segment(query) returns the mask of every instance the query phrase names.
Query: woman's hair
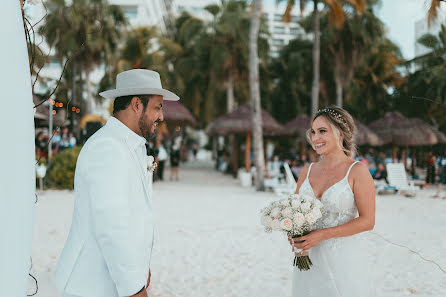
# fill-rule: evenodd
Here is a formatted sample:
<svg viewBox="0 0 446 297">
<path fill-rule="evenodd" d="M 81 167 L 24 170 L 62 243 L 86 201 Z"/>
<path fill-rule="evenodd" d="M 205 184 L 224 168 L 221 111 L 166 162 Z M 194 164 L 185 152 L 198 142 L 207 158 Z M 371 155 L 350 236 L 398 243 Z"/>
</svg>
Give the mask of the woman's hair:
<svg viewBox="0 0 446 297">
<path fill-rule="evenodd" d="M 319 110 L 312 119 L 311 126 L 315 119 L 322 116 L 326 119 L 331 126 L 338 142 L 340 147 L 349 158 L 356 153 L 356 146 L 353 139 L 355 128 L 354 121 L 351 115 L 345 110 L 339 107 L 335 106 L 330 106 L 330 107 Z M 307 131 L 306 136 L 308 141 L 314 149 L 314 146 L 311 140 L 311 128 Z"/>
</svg>

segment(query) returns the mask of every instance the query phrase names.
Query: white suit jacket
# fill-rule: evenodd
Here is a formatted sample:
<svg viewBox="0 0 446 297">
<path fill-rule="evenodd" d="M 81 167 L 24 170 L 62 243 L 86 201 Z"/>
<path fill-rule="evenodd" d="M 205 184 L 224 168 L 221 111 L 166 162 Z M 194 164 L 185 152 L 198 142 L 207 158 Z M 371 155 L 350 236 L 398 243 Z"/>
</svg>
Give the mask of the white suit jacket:
<svg viewBox="0 0 446 297">
<path fill-rule="evenodd" d="M 75 175 L 75 203 L 71 228 L 64 248 L 59 260 L 54 277 L 57 288 L 65 294 L 87 297 L 104 297 L 129 296 L 138 292 L 146 283 L 148 278 L 154 234 L 154 223 L 151 196 L 152 174 L 147 172 L 147 161 L 145 139 L 139 136 L 113 116 L 102 129 L 98 131 L 87 141 L 78 158 Z"/>
</svg>

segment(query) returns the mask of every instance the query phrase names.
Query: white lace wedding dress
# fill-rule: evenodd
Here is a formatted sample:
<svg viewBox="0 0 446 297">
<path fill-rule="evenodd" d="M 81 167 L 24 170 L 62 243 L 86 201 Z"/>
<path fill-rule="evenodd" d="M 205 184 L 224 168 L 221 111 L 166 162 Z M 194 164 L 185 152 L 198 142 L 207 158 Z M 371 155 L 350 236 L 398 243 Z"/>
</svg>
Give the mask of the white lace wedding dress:
<svg viewBox="0 0 446 297">
<path fill-rule="evenodd" d="M 370 273 L 370 268 L 368 264 L 368 259 L 361 247 L 361 233 L 353 236 L 329 239 L 322 242 L 310 250 L 310 258 L 313 264 L 309 271 L 300 271 L 296 266 L 293 270 L 292 297 L 371 297 L 376 295 Z M 358 212 L 356 206 L 353 192 L 348 182 L 348 176 L 356 161 L 350 167 L 345 177 L 325 191 L 320 199 L 324 205 L 325 214 L 316 229 L 341 225 L 357 217 Z M 308 178 L 311 169 L 312 163 L 308 170 L 306 179 L 299 190 L 299 194 L 306 194 L 316 197 Z"/>
</svg>

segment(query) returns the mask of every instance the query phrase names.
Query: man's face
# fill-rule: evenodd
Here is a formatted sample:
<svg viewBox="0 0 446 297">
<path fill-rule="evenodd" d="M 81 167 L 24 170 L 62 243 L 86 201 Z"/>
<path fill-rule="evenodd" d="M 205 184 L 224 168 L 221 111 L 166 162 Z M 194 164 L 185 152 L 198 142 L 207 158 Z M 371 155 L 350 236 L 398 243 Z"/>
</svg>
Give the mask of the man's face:
<svg viewBox="0 0 446 297">
<path fill-rule="evenodd" d="M 159 123 L 164 120 L 162 110 L 163 97 L 159 95 L 153 95 L 150 99 L 145 110 L 141 115 L 138 121 L 138 126 L 140 130 L 141 136 L 145 138 L 148 142 L 151 138 L 152 140 L 156 134 L 156 130 Z"/>
</svg>

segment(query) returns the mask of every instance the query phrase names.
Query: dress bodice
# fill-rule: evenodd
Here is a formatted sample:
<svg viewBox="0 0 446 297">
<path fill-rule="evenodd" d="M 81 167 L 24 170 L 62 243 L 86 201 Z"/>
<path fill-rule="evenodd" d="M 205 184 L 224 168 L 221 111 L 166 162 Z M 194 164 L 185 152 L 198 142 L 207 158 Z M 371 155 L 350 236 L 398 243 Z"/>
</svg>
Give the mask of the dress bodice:
<svg viewBox="0 0 446 297">
<path fill-rule="evenodd" d="M 323 204 L 324 215 L 317 226 L 317 229 L 336 226 L 344 224 L 357 217 L 358 213 L 353 192 L 348 181 L 349 174 L 352 168 L 358 161 L 355 161 L 349 168 L 344 178 L 331 186 L 323 193 L 320 199 Z M 306 178 L 299 190 L 299 194 L 306 194 L 317 198 L 309 181 L 309 176 L 313 163 L 311 163 L 308 170 Z"/>
</svg>

